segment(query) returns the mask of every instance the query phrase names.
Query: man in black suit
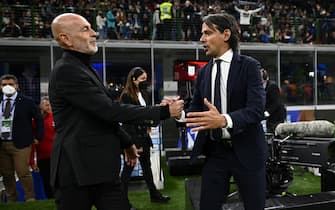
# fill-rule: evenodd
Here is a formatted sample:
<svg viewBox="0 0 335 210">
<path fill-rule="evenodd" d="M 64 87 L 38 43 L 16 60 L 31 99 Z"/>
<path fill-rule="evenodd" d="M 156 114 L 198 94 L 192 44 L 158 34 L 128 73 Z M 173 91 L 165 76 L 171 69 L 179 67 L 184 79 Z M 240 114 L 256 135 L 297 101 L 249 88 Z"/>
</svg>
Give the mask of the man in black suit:
<svg viewBox="0 0 335 210">
<path fill-rule="evenodd" d="M 16 186 L 15 171 L 22 186 L 25 196 L 25 201 L 31 201 L 35 200 L 33 185 L 32 175 L 29 169 L 29 162 L 32 142 L 37 143 L 43 138 L 44 127 L 43 120 L 38 107 L 31 98 L 25 96 L 18 92 L 18 80 L 14 75 L 6 74 L 1 77 L 0 79 L 3 96 L 1 96 L 1 117 L 0 158 L 0 172 L 3 176 L 3 180 L 6 190 L 7 200 L 10 202 L 15 202 L 18 198 Z M 36 120 L 36 137 L 33 136 L 32 119 Z"/>
<path fill-rule="evenodd" d="M 266 147 L 264 133 L 260 122 L 263 118 L 265 99 L 265 94 L 261 79 L 259 62 L 250 57 L 237 54 L 238 42 L 238 36 L 236 20 L 230 15 L 224 13 L 205 16 L 203 20 L 201 41 L 203 45 L 206 55 L 213 57 L 198 73 L 193 97 L 185 120 L 188 127 L 194 127 L 192 131 L 199 131 L 193 150 L 193 157 L 203 154 L 207 157 L 202 172 L 200 204 L 200 210 L 219 210 L 226 201 L 229 192 L 230 178 L 233 176 L 246 210 L 263 210 L 265 205 L 265 189 L 266 181 L 265 177 Z"/>
<path fill-rule="evenodd" d="M 280 90 L 278 86 L 274 81 L 270 80 L 269 81 L 269 76 L 267 71 L 263 68 L 261 70 L 261 74 L 263 82 L 263 87 L 265 88 L 266 94 L 266 99 L 265 110 L 264 115 L 266 120 L 266 124 L 267 132 L 274 133 L 276 127 L 279 123 L 283 123 L 286 119 L 286 109 L 284 105 L 281 101 Z"/>
<path fill-rule="evenodd" d="M 75 209 L 90 210 L 93 205 L 99 210 L 125 210 L 127 205 L 125 197 L 121 190 L 119 175 L 120 169 L 120 155 L 123 147 L 128 164 L 135 165 L 138 157 L 136 148 L 128 134 L 121 129 L 119 123 L 138 123 L 144 120 L 159 120 L 171 117 L 180 117 L 184 102 L 178 99 L 174 104 L 167 105 L 142 107 L 134 105 L 127 105 L 114 102 L 110 93 L 101 81 L 95 70 L 90 65 L 90 57 L 97 52 L 96 33 L 86 19 L 79 15 L 71 13 L 58 15 L 51 24 L 53 36 L 64 50 L 63 55 L 56 63 L 50 77 L 49 88 L 49 95 L 54 117 L 56 133 L 51 159 L 51 184 L 55 189 L 55 199 L 58 210 L 71 210 Z"/>
</svg>

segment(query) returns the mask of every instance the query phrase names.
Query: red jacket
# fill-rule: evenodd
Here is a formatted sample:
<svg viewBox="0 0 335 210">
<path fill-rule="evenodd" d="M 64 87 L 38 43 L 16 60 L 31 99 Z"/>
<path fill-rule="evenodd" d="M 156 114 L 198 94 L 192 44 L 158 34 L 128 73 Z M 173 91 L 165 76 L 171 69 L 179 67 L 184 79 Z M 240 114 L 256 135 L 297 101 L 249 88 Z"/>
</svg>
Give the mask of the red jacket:
<svg viewBox="0 0 335 210">
<path fill-rule="evenodd" d="M 34 154 L 36 150 L 37 156 L 37 160 L 49 158 L 51 157 L 52 145 L 54 140 L 55 134 L 55 130 L 52 112 L 43 117 L 44 123 L 44 134 L 43 139 L 38 143 L 40 144 L 34 144 L 32 147 L 30 162 L 30 166 L 34 164 Z M 33 127 L 35 131 L 36 124 L 34 120 L 33 121 Z"/>
</svg>

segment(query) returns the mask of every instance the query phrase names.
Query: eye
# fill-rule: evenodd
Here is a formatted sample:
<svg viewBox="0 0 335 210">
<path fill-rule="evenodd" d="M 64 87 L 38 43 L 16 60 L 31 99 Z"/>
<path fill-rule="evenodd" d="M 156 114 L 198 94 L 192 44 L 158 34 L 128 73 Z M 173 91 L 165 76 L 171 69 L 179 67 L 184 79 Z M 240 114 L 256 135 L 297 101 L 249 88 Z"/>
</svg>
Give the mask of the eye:
<svg viewBox="0 0 335 210">
<path fill-rule="evenodd" d="M 83 31 L 89 31 L 90 29 L 90 27 L 88 26 L 84 26 L 82 30 Z"/>
</svg>

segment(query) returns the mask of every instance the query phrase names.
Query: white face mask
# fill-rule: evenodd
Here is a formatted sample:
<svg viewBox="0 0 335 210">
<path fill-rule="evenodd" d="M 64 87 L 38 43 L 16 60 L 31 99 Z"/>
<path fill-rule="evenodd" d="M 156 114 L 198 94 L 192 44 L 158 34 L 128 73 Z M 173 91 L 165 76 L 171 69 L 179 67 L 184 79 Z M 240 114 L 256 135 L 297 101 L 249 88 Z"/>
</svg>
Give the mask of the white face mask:
<svg viewBox="0 0 335 210">
<path fill-rule="evenodd" d="M 16 90 L 13 86 L 9 85 L 5 85 L 7 86 L 2 87 L 2 92 L 6 95 L 12 95 L 16 93 Z"/>
<path fill-rule="evenodd" d="M 8 23 L 10 22 L 8 17 L 3 17 L 3 20 L 2 18 L 4 25 L 10 24 Z"/>
</svg>

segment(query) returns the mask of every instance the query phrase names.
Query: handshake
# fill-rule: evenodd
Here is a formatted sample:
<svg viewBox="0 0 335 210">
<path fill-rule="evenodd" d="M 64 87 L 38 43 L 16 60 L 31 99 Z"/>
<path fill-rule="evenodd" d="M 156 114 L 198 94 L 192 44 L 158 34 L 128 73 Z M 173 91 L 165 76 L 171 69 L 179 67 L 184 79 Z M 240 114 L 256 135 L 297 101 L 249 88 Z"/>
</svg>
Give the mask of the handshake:
<svg viewBox="0 0 335 210">
<path fill-rule="evenodd" d="M 180 97 L 178 96 L 174 97 L 163 97 L 165 98 L 161 101 L 160 106 L 164 106 L 169 105 L 170 118 L 171 117 L 178 119 L 181 117 L 182 112 L 184 108 L 184 100 L 180 99 Z"/>
<path fill-rule="evenodd" d="M 178 119 L 181 117 L 183 109 L 184 109 L 184 100 L 181 100 L 179 96 L 175 97 L 165 97 L 161 102 L 159 105 L 160 106 L 169 106 L 169 111 L 171 119 L 172 117 Z M 140 150 L 133 144 L 128 148 L 124 149 L 125 159 L 125 161 L 128 165 L 135 166 L 138 160 Z"/>
</svg>

